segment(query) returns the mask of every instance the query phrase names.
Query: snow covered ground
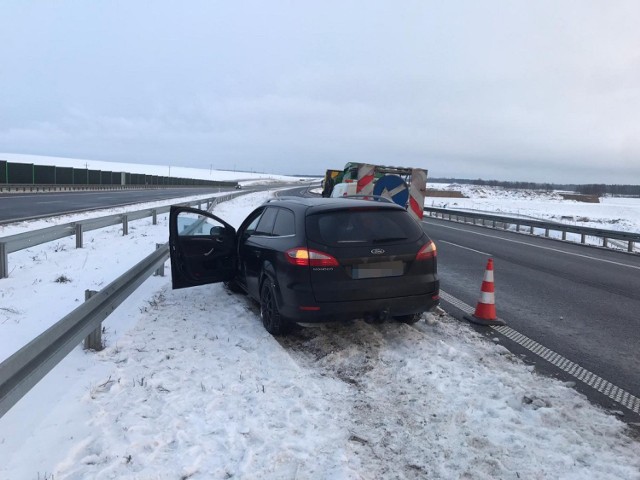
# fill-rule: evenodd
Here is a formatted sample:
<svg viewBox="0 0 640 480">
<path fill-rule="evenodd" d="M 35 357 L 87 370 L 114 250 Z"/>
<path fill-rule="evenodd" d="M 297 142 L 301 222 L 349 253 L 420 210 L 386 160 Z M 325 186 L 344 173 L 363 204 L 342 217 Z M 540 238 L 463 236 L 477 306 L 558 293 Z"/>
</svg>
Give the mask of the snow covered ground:
<svg viewBox="0 0 640 480">
<path fill-rule="evenodd" d="M 569 386 L 537 374 L 502 347 L 489 342 L 449 316 L 428 315 L 414 327 L 392 322 L 374 326 L 363 322 L 298 329 L 289 337 L 276 340 L 261 327 L 256 306 L 244 296 L 231 294 L 219 285 L 172 291 L 168 263 L 166 277 L 151 277 L 105 321 L 107 349 L 95 354 L 76 349 L 0 421 L 0 479 L 172 478 L 307 479 L 454 478 L 593 479 L 640 479 L 640 444 L 628 437 L 625 424 L 591 404 Z M 154 226 L 148 218 L 131 223 L 128 237 L 117 227 L 85 233 L 85 248 L 76 251 L 73 237 L 10 254 L 11 277 L 0 281 L 0 360 L 8 355 L 81 303 L 86 289 L 100 289 L 168 239 L 167 215 Z M 272 192 L 251 194 L 217 206 L 214 213 L 236 225 Z M 56 220 L 1 227 L 0 236 L 52 225 Z M 496 208 L 512 208 L 513 198 L 495 198 L 490 200 Z M 635 229 L 640 223 L 635 214 L 628 217 Z M 549 210 L 540 199 L 541 212 Z"/>
<path fill-rule="evenodd" d="M 601 197 L 599 204 L 585 203 L 573 200 L 563 200 L 559 193 L 528 190 L 518 190 L 472 185 L 444 184 L 429 184 L 430 188 L 459 191 L 468 198 L 427 198 L 424 206 L 443 207 L 454 209 L 466 209 L 510 215 L 522 215 L 543 220 L 548 220 L 581 226 L 640 233 L 640 198 L 613 197 L 609 196 Z"/>
</svg>

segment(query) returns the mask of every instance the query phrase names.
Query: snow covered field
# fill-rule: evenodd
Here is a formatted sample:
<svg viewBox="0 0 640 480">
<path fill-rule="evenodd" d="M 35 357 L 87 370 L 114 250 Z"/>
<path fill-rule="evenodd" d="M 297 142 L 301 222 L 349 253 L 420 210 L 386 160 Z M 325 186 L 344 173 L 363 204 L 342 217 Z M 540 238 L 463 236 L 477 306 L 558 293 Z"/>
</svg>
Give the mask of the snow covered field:
<svg viewBox="0 0 640 480">
<path fill-rule="evenodd" d="M 440 184 L 429 184 L 429 188 L 453 190 L 459 191 L 468 198 L 427 198 L 424 206 L 443 207 L 454 209 L 466 209 L 510 215 L 521 215 L 542 220 L 547 220 L 581 226 L 640 233 L 640 198 L 630 198 L 606 196 L 601 198 L 599 204 L 584 203 L 573 200 L 563 200 L 559 193 L 528 190 L 518 190 L 472 185 Z"/>
<path fill-rule="evenodd" d="M 91 354 L 77 348 L 0 421 L 0 479 L 172 478 L 309 479 L 452 478 L 593 479 L 640 479 L 640 444 L 628 437 L 624 423 L 594 406 L 567 385 L 539 375 L 500 346 L 490 343 L 451 317 L 428 314 L 416 327 L 393 323 L 371 325 L 363 322 L 299 329 L 289 337 L 277 341 L 262 329 L 254 303 L 217 285 L 171 291 L 169 268 L 166 277 L 151 277 L 105 321 L 107 349 Z M 85 248 L 77 251 L 72 237 L 10 255 L 11 278 L 0 280 L 0 360 L 7 356 L 82 302 L 85 289 L 100 289 L 168 239 L 167 215 L 154 226 L 149 218 L 132 223 L 125 238 L 118 227 L 85 233 Z M 250 194 L 216 207 L 215 213 L 235 225 L 272 193 Z M 470 203 L 465 208 L 514 208 L 514 197 L 493 195 L 488 198 L 454 199 Z M 55 219 L 1 228 L 0 236 L 52 225 Z M 542 198 L 529 203 L 538 216 L 565 207 Z M 592 218 L 609 218 L 596 206 L 565 201 L 568 213 L 580 206 Z M 637 202 L 623 217 L 633 229 L 640 225 Z"/>
</svg>

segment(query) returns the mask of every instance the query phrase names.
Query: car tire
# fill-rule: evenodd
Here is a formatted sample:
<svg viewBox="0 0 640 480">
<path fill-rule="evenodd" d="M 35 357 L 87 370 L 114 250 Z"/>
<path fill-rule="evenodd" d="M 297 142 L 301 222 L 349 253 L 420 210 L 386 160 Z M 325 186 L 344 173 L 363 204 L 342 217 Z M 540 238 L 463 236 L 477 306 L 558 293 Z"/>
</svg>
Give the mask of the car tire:
<svg viewBox="0 0 640 480">
<path fill-rule="evenodd" d="M 407 324 L 414 324 L 418 322 L 422 317 L 422 313 L 417 313 L 415 314 L 404 315 L 393 317 L 398 321 Z"/>
<path fill-rule="evenodd" d="M 240 285 L 233 280 L 231 281 L 226 281 L 224 282 L 224 286 L 230 291 L 234 293 L 244 293 L 244 291 Z"/>
<path fill-rule="evenodd" d="M 288 322 L 283 318 L 278 309 L 274 287 L 271 281 L 267 279 L 264 282 L 261 288 L 260 299 L 260 313 L 264 327 L 271 335 L 280 335 L 285 333 L 288 329 Z"/>
</svg>

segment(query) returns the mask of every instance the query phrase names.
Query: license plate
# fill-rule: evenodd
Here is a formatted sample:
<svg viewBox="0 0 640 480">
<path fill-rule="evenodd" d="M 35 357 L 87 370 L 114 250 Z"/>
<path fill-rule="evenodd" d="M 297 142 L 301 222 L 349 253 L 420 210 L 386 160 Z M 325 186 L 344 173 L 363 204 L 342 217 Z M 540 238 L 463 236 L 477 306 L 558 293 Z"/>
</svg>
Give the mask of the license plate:
<svg viewBox="0 0 640 480">
<path fill-rule="evenodd" d="M 400 261 L 394 261 L 392 262 L 384 262 L 358 265 L 352 268 L 352 279 L 378 278 L 399 276 L 404 274 L 404 264 Z"/>
</svg>

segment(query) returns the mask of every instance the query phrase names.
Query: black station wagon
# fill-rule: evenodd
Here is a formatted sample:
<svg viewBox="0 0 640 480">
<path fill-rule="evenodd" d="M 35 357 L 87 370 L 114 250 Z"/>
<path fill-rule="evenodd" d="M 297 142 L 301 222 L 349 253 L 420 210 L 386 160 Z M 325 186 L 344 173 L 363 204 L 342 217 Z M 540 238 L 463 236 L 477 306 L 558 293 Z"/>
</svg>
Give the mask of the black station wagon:
<svg viewBox="0 0 640 480">
<path fill-rule="evenodd" d="M 284 333 L 292 322 L 309 323 L 363 318 L 367 320 L 393 318 L 408 323 L 417 321 L 422 313 L 435 307 L 439 300 L 439 281 L 437 275 L 436 246 L 406 210 L 393 203 L 352 199 L 281 197 L 267 202 L 252 212 L 237 230 L 213 214 L 192 208 L 173 206 L 170 213 L 170 248 L 173 288 L 177 289 L 223 281 L 233 291 L 243 291 L 260 303 L 260 311 L 264 327 L 272 334 Z"/>
</svg>

